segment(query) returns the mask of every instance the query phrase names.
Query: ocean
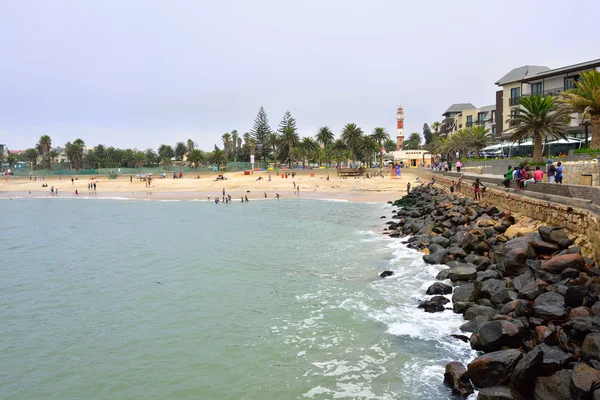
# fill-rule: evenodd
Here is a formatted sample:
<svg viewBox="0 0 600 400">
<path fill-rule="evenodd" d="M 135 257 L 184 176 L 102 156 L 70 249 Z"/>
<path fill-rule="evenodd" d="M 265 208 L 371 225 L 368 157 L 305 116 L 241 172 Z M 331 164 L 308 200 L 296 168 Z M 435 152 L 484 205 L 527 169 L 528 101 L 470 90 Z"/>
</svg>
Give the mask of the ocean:
<svg viewBox="0 0 600 400">
<path fill-rule="evenodd" d="M 454 398 L 442 382 L 445 363 L 452 361 L 468 362 L 474 355 L 468 344 L 450 337 L 463 322 L 461 316 L 448 311 L 429 315 L 416 307 L 441 267 L 424 264 L 420 253 L 406 248 L 402 240 L 387 238 L 380 233 L 393 208 L 389 205 L 323 200 L 282 199 L 216 204 L 205 201 L 147 201 L 116 199 L 29 199 L 0 200 L 3 211 L 0 270 L 2 299 L 0 333 L 0 399 L 17 399 L 449 399 Z M 396 273 L 391 278 L 378 279 L 379 272 L 390 269 Z"/>
</svg>

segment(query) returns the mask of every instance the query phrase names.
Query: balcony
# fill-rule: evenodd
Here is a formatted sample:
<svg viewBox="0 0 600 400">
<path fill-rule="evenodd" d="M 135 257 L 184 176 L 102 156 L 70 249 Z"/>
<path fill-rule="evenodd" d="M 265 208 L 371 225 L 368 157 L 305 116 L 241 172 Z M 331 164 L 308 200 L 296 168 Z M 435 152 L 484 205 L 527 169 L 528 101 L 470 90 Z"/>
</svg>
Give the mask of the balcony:
<svg viewBox="0 0 600 400">
<path fill-rule="evenodd" d="M 564 87 L 558 87 L 560 88 L 556 88 L 545 90 L 541 92 L 534 93 L 528 94 L 524 94 L 523 97 L 527 97 L 535 95 L 539 95 L 544 97 L 550 95 L 550 96 L 554 96 L 561 92 L 562 92 L 566 91 Z"/>
<path fill-rule="evenodd" d="M 510 98 L 509 99 L 509 105 L 511 106 L 515 106 L 521 104 L 519 103 L 520 97 L 512 97 Z"/>
<path fill-rule="evenodd" d="M 509 128 L 513 128 L 519 126 L 520 124 L 520 122 L 515 120 L 509 120 Z"/>
<path fill-rule="evenodd" d="M 474 124 L 474 122 L 468 121 L 466 123 L 466 128 L 469 128 L 473 126 Z"/>
<path fill-rule="evenodd" d="M 473 122 L 473 125 L 478 126 L 483 126 L 485 125 L 485 121 L 483 120 L 477 120 Z"/>
</svg>

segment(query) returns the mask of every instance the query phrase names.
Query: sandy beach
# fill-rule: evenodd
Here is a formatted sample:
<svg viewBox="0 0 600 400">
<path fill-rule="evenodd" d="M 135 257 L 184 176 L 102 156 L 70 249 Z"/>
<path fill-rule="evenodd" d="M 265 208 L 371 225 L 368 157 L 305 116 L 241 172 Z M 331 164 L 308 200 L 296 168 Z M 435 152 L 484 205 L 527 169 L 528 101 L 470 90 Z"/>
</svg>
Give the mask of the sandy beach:
<svg viewBox="0 0 600 400">
<path fill-rule="evenodd" d="M 224 173 L 226 180 L 216 180 L 217 173 L 184 174 L 183 179 L 175 179 L 168 175 L 164 180 L 155 175 L 149 188 L 145 182 L 135 178 L 130 181 L 130 175 L 122 175 L 110 180 L 107 176 L 79 176 L 71 183 L 71 176 L 52 176 L 30 181 L 28 177 L 11 177 L 0 180 L 0 197 L 44 197 L 51 196 L 51 186 L 58 190 L 58 197 L 73 197 L 76 189 L 81 197 L 118 197 L 140 199 L 207 200 L 209 192 L 212 200 L 217 196 L 222 196 L 223 189 L 235 200 L 239 200 L 243 195 L 251 199 L 264 199 L 264 194 L 273 199 L 278 192 L 282 198 L 321 198 L 365 202 L 382 202 L 393 201 L 406 192 L 407 183 L 416 184 L 416 176 L 408 169 L 404 169 L 399 180 L 388 175 L 384 177 L 363 178 L 339 178 L 335 170 L 310 170 L 297 172 L 295 177 L 283 178 L 274 171 L 258 172 L 248 175 L 238 172 Z M 88 182 L 97 182 L 97 188 L 95 193 L 88 191 Z M 298 193 L 294 188 L 294 183 L 301 188 Z"/>
</svg>

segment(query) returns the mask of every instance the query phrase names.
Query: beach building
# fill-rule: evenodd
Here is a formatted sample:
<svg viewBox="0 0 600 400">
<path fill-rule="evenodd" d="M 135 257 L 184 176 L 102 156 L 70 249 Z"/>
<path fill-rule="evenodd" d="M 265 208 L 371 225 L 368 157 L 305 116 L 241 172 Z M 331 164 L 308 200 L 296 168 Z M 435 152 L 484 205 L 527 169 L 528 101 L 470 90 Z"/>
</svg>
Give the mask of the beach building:
<svg viewBox="0 0 600 400">
<path fill-rule="evenodd" d="M 463 128 L 463 126 L 458 127 L 459 125 L 457 122 L 457 116 L 465 110 L 476 109 L 474 105 L 470 103 L 457 103 L 451 105 L 442 115 L 443 117 L 440 128 L 440 135 L 443 137 L 447 137 L 458 130 Z"/>
<path fill-rule="evenodd" d="M 496 118 L 500 120 L 495 131 L 497 139 L 505 139 L 510 136 L 512 123 L 509 119 L 511 114 L 518 114 L 520 109 L 519 98 L 534 95 L 554 95 L 574 87 L 574 83 L 583 72 L 595 69 L 600 71 L 600 59 L 589 61 L 553 69 L 546 66 L 527 65 L 515 68 L 494 83 L 501 88 L 496 92 Z M 569 124 L 569 137 L 581 140 L 585 138 L 585 132 L 589 127 L 589 121 L 581 121 L 581 115 L 574 113 Z"/>
<path fill-rule="evenodd" d="M 426 166 L 431 163 L 431 152 L 424 150 L 401 150 L 390 152 L 393 156 L 394 163 L 402 163 L 406 166 L 411 167 L 417 167 L 422 164 Z"/>
<path fill-rule="evenodd" d="M 453 104 L 443 115 L 447 125 L 442 123 L 445 137 L 450 136 L 460 130 L 464 129 L 468 129 L 475 126 L 482 126 L 486 129 L 493 135 L 495 135 L 496 129 L 496 105 L 494 104 L 478 108 L 469 103 Z"/>
</svg>

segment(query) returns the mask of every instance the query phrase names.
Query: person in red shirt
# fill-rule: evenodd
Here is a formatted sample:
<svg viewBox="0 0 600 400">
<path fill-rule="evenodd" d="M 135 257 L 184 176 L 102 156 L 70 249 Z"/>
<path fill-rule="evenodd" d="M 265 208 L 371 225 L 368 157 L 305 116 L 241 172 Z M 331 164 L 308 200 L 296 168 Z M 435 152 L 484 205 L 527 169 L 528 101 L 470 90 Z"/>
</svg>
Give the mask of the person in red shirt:
<svg viewBox="0 0 600 400">
<path fill-rule="evenodd" d="M 537 166 L 536 169 L 533 174 L 534 178 L 534 180 L 537 184 L 537 182 L 542 182 L 544 173 L 540 168 L 541 167 Z"/>
</svg>

